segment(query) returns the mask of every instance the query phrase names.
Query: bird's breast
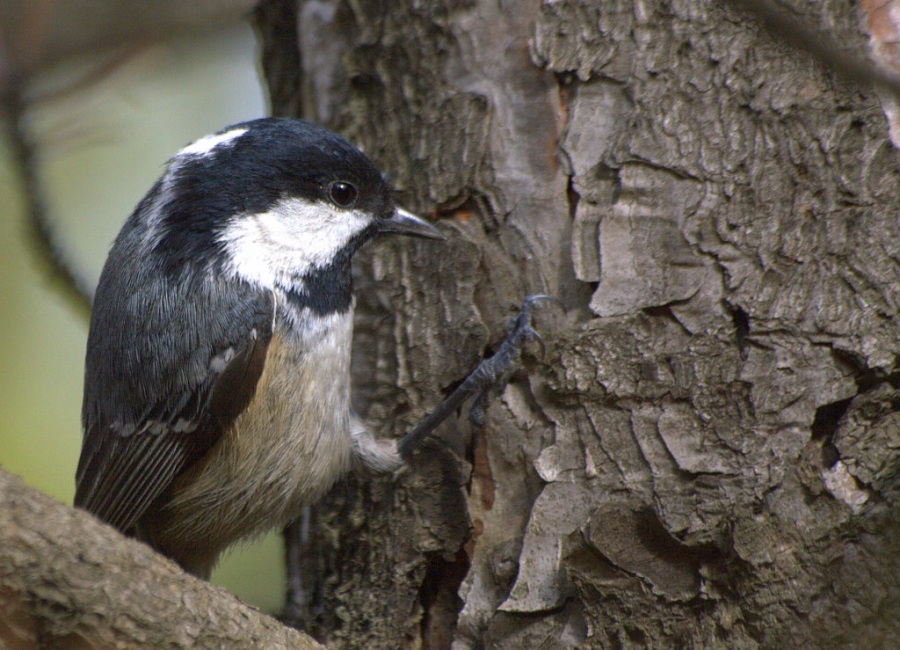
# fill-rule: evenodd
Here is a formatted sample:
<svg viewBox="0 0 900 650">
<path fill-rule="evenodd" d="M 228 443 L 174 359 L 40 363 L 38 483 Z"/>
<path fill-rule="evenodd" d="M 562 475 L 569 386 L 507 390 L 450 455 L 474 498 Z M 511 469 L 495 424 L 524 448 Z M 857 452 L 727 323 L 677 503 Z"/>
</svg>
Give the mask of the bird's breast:
<svg viewBox="0 0 900 650">
<path fill-rule="evenodd" d="M 171 505 L 185 515 L 182 523 L 196 531 L 209 525 L 233 538 L 243 537 L 285 523 L 298 516 L 303 506 L 320 498 L 349 467 L 351 462 L 351 443 L 349 433 L 349 370 L 352 333 L 352 312 L 322 317 L 299 332 L 277 326 L 268 348 L 265 364 L 253 399 L 204 459 L 182 477 Z M 204 519 L 190 522 L 195 516 Z"/>
</svg>

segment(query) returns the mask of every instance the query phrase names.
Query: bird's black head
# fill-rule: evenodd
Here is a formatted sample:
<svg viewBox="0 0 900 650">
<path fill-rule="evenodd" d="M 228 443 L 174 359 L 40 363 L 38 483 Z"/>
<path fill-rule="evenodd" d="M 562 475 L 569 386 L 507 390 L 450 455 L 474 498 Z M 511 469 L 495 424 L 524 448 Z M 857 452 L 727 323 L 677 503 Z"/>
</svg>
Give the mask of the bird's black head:
<svg viewBox="0 0 900 650">
<path fill-rule="evenodd" d="M 350 257 L 364 242 L 381 233 L 395 233 L 442 239 L 435 227 L 397 208 L 382 174 L 363 153 L 339 136 L 308 121 L 285 118 L 268 118 L 238 124 L 188 145 L 172 158 L 164 175 L 140 205 L 132 219 L 140 220 L 153 249 L 162 253 L 167 269 L 176 271 L 181 264 L 211 264 L 252 283 L 266 287 L 315 274 L 317 270 L 338 266 L 347 271 Z"/>
</svg>

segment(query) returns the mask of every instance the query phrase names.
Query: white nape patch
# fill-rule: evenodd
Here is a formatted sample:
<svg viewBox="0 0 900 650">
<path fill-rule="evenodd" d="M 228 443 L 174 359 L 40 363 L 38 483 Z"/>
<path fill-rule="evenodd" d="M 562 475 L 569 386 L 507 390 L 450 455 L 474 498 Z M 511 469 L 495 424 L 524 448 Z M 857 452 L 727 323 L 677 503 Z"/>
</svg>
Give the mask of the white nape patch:
<svg viewBox="0 0 900 650">
<path fill-rule="evenodd" d="M 159 243 L 160 237 L 159 226 L 162 221 L 164 211 L 173 198 L 172 186 L 174 176 L 184 163 L 183 158 L 189 156 L 206 156 L 216 147 L 230 143 L 247 132 L 248 128 L 239 128 L 230 130 L 224 133 L 202 137 L 179 151 L 169 162 L 168 166 L 160 181 L 160 188 L 155 199 L 146 206 L 141 216 L 143 231 L 142 238 L 147 249 L 154 249 Z"/>
<path fill-rule="evenodd" d="M 237 128 L 218 134 L 205 136 L 182 148 L 175 156 L 199 155 L 202 156 L 207 155 L 218 146 L 229 143 L 247 132 L 248 128 Z"/>
<path fill-rule="evenodd" d="M 323 202 L 314 202 L 298 198 L 281 199 L 267 212 L 236 216 L 218 238 L 224 245 L 229 261 L 226 272 L 262 288 L 291 287 L 296 279 L 315 269 L 327 266 L 339 251 L 372 222 L 372 217 L 364 212 L 342 210 Z"/>
</svg>

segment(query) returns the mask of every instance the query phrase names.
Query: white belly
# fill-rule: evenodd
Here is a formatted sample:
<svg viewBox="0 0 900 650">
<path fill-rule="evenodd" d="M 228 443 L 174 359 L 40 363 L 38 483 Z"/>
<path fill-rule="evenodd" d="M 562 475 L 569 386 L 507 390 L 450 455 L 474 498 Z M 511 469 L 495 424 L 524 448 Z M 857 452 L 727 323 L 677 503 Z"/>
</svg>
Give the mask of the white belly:
<svg viewBox="0 0 900 650">
<path fill-rule="evenodd" d="M 298 516 L 303 506 L 319 499 L 351 466 L 351 449 L 349 410 L 349 368 L 353 313 L 334 318 L 313 335 L 316 343 L 276 335 L 270 343 L 263 372 L 251 403 L 205 457 L 178 479 L 170 507 L 173 517 L 171 532 L 178 536 L 178 529 L 191 530 L 193 537 L 224 546 L 239 538 L 255 535 L 285 524 Z"/>
</svg>

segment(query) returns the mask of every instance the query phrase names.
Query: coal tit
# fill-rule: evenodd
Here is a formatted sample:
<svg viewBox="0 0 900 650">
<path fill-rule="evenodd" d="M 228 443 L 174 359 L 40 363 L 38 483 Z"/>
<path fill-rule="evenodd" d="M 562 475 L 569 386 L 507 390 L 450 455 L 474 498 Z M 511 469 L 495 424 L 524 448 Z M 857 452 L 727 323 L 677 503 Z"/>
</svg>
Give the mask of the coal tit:
<svg viewBox="0 0 900 650">
<path fill-rule="evenodd" d="M 269 118 L 239 124 L 197 141 L 178 152 L 123 226 L 106 261 L 96 294 L 87 345 L 83 413 L 84 441 L 77 471 L 75 503 L 120 530 L 145 541 L 197 576 L 208 577 L 220 553 L 235 541 L 287 523 L 318 498 L 358 459 L 375 469 L 390 470 L 402 463 L 396 442 L 376 440 L 351 414 L 349 373 L 353 312 L 350 264 L 353 255 L 367 240 L 393 233 L 442 240 L 438 229 L 396 206 L 383 176 L 363 153 L 332 132 L 301 119 Z"/>
</svg>

